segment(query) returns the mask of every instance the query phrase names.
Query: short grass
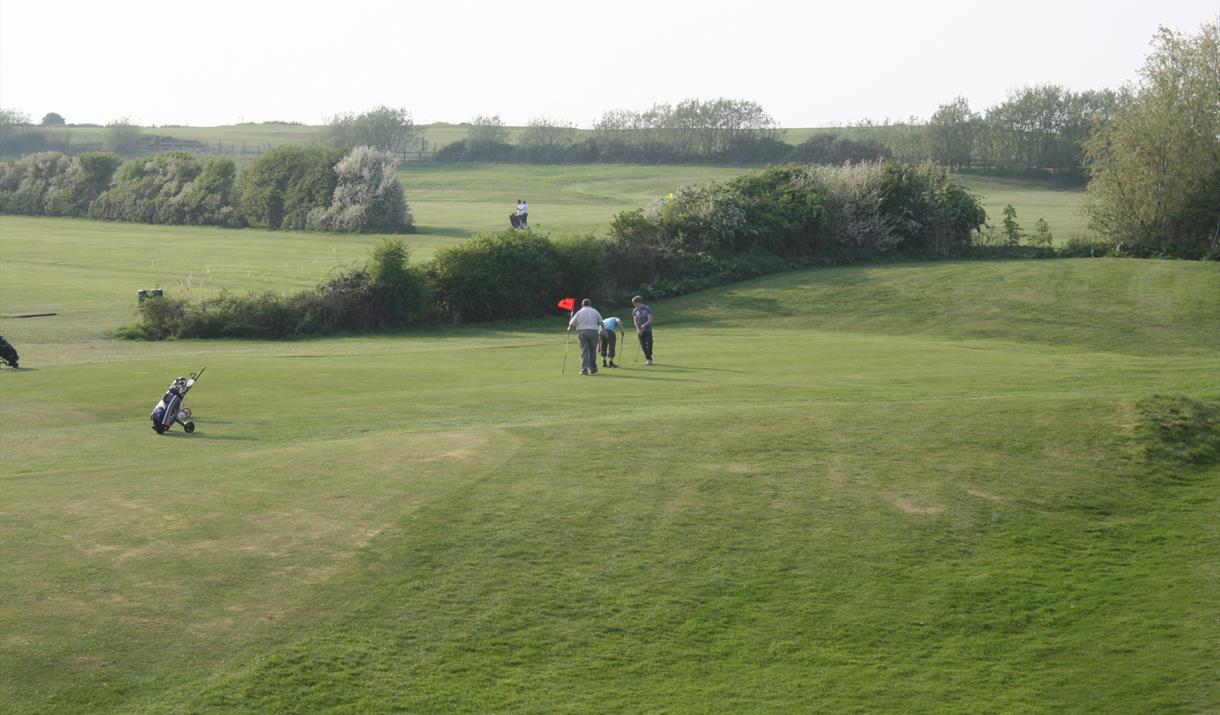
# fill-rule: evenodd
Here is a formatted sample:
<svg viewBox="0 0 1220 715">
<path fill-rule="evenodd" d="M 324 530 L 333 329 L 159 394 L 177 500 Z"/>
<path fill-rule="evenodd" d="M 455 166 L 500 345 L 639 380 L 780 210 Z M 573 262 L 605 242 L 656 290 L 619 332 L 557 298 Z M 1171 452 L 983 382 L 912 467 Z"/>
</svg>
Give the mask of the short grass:
<svg viewBox="0 0 1220 715">
<path fill-rule="evenodd" d="M 245 341 L 138 343 L 105 339 L 107 331 L 130 318 L 134 290 L 202 263 L 191 278 L 212 287 L 299 286 L 328 270 L 326 258 L 357 261 L 373 238 L 180 229 L 5 218 L 0 223 L 0 330 L 22 350 L 23 370 L 0 369 L 0 698 L 4 712 L 540 712 L 638 711 L 1209 712 L 1220 708 L 1216 503 L 1220 500 L 1220 468 L 1149 458 L 1144 405 L 1220 399 L 1220 264 L 1109 259 L 870 266 L 791 273 L 657 304 L 657 366 L 643 367 L 630 340 L 617 369 L 579 378 L 574 348 L 565 348 L 562 318 L 377 336 L 276 343 Z M 655 193 L 668 177 L 527 174 L 492 196 L 511 168 L 404 172 L 409 194 L 436 247 L 477 227 L 461 221 L 523 193 L 544 225 L 595 226 L 598 212 Z M 200 429 L 156 437 L 145 417 L 170 378 L 206 364 L 209 369 L 188 399 Z M 56 318 L 2 317 L 45 305 L 59 308 Z M 487 208 L 463 213 L 462 199 L 482 195 Z"/>
<path fill-rule="evenodd" d="M 1044 219 L 1049 226 L 1056 245 L 1062 245 L 1072 238 L 1090 235 L 1088 220 L 1083 211 L 1084 188 L 1077 186 L 1063 186 L 1051 182 L 1023 179 L 1016 179 L 964 174 L 959 177 L 964 185 L 981 198 L 988 215 L 988 222 L 999 227 L 1003 219 L 1003 212 L 1006 205 L 1012 205 L 1016 211 L 1016 219 L 1026 234 L 1033 234 L 1038 218 Z"/>
</svg>

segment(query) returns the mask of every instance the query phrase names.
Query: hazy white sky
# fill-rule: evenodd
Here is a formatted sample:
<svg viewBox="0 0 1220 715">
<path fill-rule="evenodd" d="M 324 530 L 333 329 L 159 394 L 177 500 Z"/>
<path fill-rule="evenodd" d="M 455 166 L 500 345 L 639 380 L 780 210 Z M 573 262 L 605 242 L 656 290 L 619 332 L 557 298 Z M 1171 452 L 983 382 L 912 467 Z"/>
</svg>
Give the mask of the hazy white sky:
<svg viewBox="0 0 1220 715">
<path fill-rule="evenodd" d="M 756 101 L 785 127 L 814 126 L 931 115 L 938 105 L 962 94 L 976 111 L 1002 101 L 1010 90 L 1029 84 L 1058 83 L 1074 90 L 1112 88 L 1135 79 L 1158 24 L 1192 33 L 1220 12 L 1220 0 L 946 0 L 805 2 L 772 0 L 585 0 L 274 1 L 270 0 L 0 0 L 0 106 L 25 112 L 36 121 L 52 110 L 74 123 L 102 123 L 125 116 L 142 125 L 179 124 L 205 126 L 249 121 L 288 120 L 317 124 L 338 113 L 385 105 L 408 108 L 417 123 L 466 121 L 475 115 L 496 115 L 516 126 L 540 115 L 588 126 L 609 109 L 646 109 L 657 102 L 726 97 Z"/>
</svg>

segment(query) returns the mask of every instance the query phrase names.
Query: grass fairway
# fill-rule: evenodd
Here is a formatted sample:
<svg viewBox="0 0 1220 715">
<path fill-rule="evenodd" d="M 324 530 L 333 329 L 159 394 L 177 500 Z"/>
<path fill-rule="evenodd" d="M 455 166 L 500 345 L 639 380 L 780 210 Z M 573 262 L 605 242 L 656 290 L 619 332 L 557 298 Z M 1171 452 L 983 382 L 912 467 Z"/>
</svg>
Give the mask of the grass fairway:
<svg viewBox="0 0 1220 715">
<path fill-rule="evenodd" d="M 112 321 L 129 322 L 131 306 L 113 299 L 146 284 L 143 262 L 167 251 L 189 263 L 192 238 L 156 242 L 168 229 L 49 221 L 80 231 L 75 242 L 53 247 L 41 274 L 31 256 L 46 225 L 29 222 L 30 240 L 14 240 L 16 219 L 4 218 L 0 315 L 17 313 L 34 287 L 63 309 L 57 318 L 0 319 L 29 369 L 0 371 L 0 706 L 6 712 L 309 712 L 672 711 L 1208 712 L 1220 708 L 1220 626 L 1217 622 L 1220 470 L 1148 459 L 1143 407 L 1153 394 L 1220 399 L 1220 264 L 1115 259 L 911 264 L 792 273 L 657 304 L 657 366 L 642 367 L 629 340 L 621 369 L 579 378 L 574 346 L 564 366 L 563 318 L 432 332 L 280 343 L 245 341 L 130 343 L 104 339 Z M 342 254 L 336 238 L 219 232 L 203 257 L 239 274 L 240 256 L 287 286 L 303 280 L 313 258 Z M 170 378 L 207 364 L 208 371 L 188 399 L 200 429 L 156 437 L 146 416 Z M 421 224 L 459 226 L 460 202 L 442 195 L 454 177 L 417 174 Z M 629 178 L 586 192 L 625 202 Z M 589 205 L 573 200 L 567 220 L 578 225 Z"/>
</svg>

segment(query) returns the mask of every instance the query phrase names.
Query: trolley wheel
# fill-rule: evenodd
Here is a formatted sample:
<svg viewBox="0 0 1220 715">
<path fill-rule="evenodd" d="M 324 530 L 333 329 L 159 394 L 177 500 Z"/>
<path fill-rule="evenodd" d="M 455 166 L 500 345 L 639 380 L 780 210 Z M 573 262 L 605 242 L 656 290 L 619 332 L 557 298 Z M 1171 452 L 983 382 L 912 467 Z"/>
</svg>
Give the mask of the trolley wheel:
<svg viewBox="0 0 1220 715">
<path fill-rule="evenodd" d="M 158 434 L 164 434 L 165 430 L 165 428 L 159 424 L 155 424 L 154 426 L 153 424 L 153 428 L 157 433 Z"/>
<path fill-rule="evenodd" d="M 195 424 L 193 421 L 189 421 L 183 424 L 185 432 L 189 433 L 193 433 L 195 430 Z"/>
</svg>

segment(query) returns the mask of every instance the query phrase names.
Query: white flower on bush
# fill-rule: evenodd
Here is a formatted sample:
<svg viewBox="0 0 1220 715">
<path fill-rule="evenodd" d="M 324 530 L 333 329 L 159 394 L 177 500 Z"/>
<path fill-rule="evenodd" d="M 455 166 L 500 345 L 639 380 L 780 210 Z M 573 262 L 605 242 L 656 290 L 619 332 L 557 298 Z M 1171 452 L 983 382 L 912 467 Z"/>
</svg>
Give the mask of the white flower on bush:
<svg viewBox="0 0 1220 715">
<path fill-rule="evenodd" d="M 360 146 L 354 148 L 335 165 L 338 180 L 330 205 L 325 209 L 315 209 L 309 214 L 308 227 L 317 229 L 345 232 L 373 232 L 396 233 L 409 231 L 414 223 L 401 185 L 396 176 L 397 159 L 391 154 L 368 146 Z"/>
</svg>

